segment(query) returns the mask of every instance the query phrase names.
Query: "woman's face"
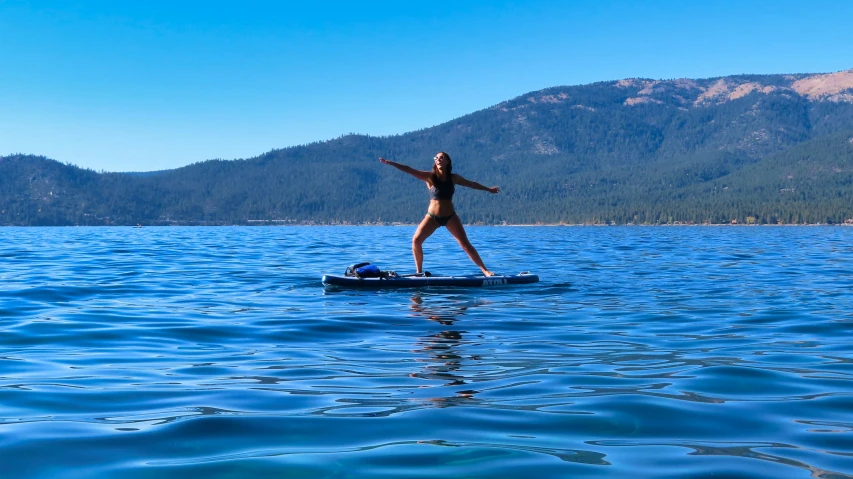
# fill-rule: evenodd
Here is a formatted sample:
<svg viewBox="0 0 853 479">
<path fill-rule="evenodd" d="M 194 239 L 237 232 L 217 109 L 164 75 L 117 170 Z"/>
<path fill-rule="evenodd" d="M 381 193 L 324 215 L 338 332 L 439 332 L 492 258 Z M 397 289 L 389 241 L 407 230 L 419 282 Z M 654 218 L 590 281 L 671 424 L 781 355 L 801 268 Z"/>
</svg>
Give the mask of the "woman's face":
<svg viewBox="0 0 853 479">
<path fill-rule="evenodd" d="M 449 164 L 449 160 L 447 156 L 442 153 L 440 153 L 435 156 L 434 160 L 435 164 L 439 169 L 443 169 Z"/>
</svg>

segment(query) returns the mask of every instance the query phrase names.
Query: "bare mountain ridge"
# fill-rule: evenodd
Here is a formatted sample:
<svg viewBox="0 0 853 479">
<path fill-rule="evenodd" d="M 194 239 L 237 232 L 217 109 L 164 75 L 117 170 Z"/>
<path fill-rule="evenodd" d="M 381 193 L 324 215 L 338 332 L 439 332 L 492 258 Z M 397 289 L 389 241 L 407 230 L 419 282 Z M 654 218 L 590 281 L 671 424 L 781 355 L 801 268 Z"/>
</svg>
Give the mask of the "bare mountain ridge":
<svg viewBox="0 0 853 479">
<path fill-rule="evenodd" d="M 684 78 L 672 80 L 626 79 L 610 82 L 613 86 L 635 93 L 622 103 L 627 106 L 651 103 L 675 103 L 685 107 L 701 107 L 736 100 L 754 92 L 765 94 L 778 93 L 802 96 L 811 101 L 827 101 L 853 103 L 853 69 L 834 73 L 806 75 L 782 75 L 783 83 L 779 84 L 779 76 L 772 76 L 775 81 L 765 83 L 736 76 L 712 79 L 698 80 Z M 535 92 L 524 97 L 530 104 L 543 103 L 558 104 L 571 98 L 566 92 L 553 93 L 548 89 L 541 92 Z M 505 102 L 493 108 L 509 111 Z M 573 105 L 577 108 L 591 108 L 584 105 Z M 525 105 L 519 105 L 511 109 L 523 109 Z"/>
</svg>

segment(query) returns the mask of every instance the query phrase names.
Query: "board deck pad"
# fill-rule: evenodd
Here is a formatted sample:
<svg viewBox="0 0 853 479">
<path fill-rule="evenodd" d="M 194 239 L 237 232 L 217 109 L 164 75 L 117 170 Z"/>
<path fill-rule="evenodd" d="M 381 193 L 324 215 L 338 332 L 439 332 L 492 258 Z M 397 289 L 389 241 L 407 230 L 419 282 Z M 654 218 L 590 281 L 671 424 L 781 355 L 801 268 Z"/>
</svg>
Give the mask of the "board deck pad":
<svg viewBox="0 0 853 479">
<path fill-rule="evenodd" d="M 402 288 L 427 287 L 490 287 L 508 285 L 535 283 L 539 281 L 538 275 L 524 272 L 514 275 L 497 275 L 489 277 L 481 275 L 441 276 L 437 275 L 425 276 L 400 276 L 384 278 L 362 278 L 351 276 L 330 274 L 322 276 L 322 284 L 328 287 L 371 289 Z"/>
</svg>

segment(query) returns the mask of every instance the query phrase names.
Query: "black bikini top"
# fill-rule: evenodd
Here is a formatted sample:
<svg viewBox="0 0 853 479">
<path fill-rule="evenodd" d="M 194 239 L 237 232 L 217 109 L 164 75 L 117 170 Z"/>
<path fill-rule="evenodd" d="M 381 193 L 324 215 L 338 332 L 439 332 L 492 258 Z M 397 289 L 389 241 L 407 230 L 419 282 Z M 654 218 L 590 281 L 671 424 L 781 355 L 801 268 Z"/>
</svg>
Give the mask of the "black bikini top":
<svg viewBox="0 0 853 479">
<path fill-rule="evenodd" d="M 440 181 L 436 182 L 429 188 L 431 200 L 451 200 L 455 191 L 455 187 L 452 178 L 447 181 Z"/>
</svg>

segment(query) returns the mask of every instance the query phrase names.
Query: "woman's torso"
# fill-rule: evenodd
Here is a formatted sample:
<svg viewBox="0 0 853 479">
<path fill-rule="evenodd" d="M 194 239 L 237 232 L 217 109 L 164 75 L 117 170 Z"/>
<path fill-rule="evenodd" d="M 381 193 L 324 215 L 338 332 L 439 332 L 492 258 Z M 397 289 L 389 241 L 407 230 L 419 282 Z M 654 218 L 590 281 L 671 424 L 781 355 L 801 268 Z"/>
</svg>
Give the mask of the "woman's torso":
<svg viewBox="0 0 853 479">
<path fill-rule="evenodd" d="M 428 212 L 437 216 L 446 216 L 454 213 L 454 207 L 452 201 L 452 197 L 455 191 L 455 186 L 452 176 L 443 181 L 439 180 L 433 185 L 428 182 L 427 185 L 430 192 L 430 203 L 428 208 Z"/>
</svg>

